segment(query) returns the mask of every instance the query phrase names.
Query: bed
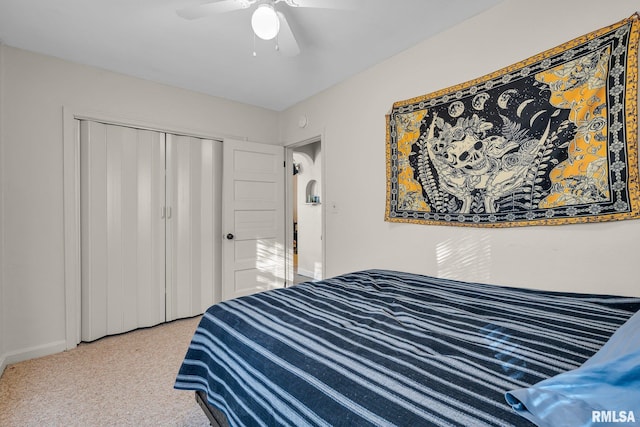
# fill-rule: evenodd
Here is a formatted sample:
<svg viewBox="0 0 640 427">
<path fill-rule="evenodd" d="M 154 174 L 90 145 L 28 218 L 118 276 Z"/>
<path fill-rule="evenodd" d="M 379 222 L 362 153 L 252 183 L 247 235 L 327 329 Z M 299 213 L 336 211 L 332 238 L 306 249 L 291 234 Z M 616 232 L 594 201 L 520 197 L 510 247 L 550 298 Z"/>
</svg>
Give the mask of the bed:
<svg viewBox="0 0 640 427">
<path fill-rule="evenodd" d="M 526 389 L 582 367 L 640 309 L 640 298 L 540 291 L 457 281 L 388 270 L 365 270 L 230 300 L 211 306 L 203 316 L 189 346 L 175 382 L 175 389 L 196 391 L 196 397 L 213 425 L 328 426 L 437 425 L 484 426 L 533 425 L 504 394 L 510 391 Z"/>
</svg>

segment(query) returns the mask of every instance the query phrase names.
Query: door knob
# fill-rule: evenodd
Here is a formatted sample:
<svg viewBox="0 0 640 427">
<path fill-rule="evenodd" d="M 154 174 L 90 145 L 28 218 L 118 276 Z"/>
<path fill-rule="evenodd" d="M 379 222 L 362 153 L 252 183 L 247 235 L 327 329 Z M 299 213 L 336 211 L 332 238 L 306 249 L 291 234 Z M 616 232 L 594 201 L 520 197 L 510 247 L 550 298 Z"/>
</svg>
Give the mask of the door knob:
<svg viewBox="0 0 640 427">
<path fill-rule="evenodd" d="M 234 235 L 230 233 L 229 232 L 226 236 L 227 239 L 230 240 L 234 239 Z"/>
</svg>

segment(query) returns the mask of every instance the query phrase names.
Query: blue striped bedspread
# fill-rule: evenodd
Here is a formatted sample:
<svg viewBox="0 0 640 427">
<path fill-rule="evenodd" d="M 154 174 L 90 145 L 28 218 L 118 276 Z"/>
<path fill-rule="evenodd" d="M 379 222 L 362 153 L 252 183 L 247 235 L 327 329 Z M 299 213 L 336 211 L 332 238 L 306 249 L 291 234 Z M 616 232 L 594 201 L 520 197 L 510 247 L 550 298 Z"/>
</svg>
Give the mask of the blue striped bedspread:
<svg viewBox="0 0 640 427">
<path fill-rule="evenodd" d="M 533 425 L 515 413 L 505 399 L 505 392 L 526 387 L 578 367 L 591 357 L 627 319 L 640 309 L 640 299 L 600 295 L 557 293 L 462 282 L 386 270 L 366 270 L 226 301 L 208 308 L 197 328 L 175 381 L 175 389 L 204 391 L 210 403 L 224 413 L 231 426 L 503 426 Z"/>
</svg>

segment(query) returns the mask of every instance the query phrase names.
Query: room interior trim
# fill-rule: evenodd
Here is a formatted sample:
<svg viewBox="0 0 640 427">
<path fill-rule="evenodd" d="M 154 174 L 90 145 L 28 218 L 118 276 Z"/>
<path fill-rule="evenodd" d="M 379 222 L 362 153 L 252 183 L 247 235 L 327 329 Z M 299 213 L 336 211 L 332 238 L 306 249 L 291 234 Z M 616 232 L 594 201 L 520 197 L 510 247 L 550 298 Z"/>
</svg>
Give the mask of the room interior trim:
<svg viewBox="0 0 640 427">
<path fill-rule="evenodd" d="M 38 358 L 65 351 L 66 347 L 66 340 L 60 340 L 40 345 L 21 349 L 17 351 L 7 353 L 1 356 L 0 363 L 0 375 L 8 365 L 27 360 Z"/>
</svg>

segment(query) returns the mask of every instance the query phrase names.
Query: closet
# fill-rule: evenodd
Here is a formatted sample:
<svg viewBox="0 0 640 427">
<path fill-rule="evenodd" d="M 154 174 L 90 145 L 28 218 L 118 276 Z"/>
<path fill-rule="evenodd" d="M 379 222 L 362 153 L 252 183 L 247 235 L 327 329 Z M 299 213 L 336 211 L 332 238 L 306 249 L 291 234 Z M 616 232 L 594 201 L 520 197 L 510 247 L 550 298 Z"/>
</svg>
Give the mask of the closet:
<svg viewBox="0 0 640 427">
<path fill-rule="evenodd" d="M 211 305 L 220 300 L 221 220 L 222 142 L 83 120 L 79 122 L 80 138 L 81 262 L 81 339 L 87 341 L 202 313 Z"/>
</svg>

